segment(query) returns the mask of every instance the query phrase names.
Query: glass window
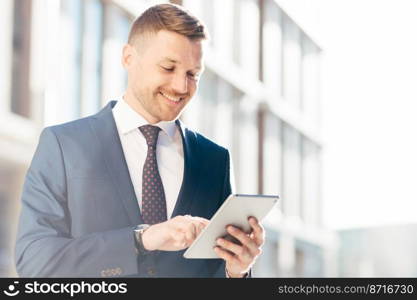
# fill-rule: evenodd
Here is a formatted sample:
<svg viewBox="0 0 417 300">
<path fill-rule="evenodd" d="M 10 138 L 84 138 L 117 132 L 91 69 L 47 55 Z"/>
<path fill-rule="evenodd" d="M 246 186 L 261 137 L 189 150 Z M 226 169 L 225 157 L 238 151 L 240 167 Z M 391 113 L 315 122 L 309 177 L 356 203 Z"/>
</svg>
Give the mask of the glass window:
<svg viewBox="0 0 417 300">
<path fill-rule="evenodd" d="M 263 81 L 268 89 L 270 89 L 276 96 L 281 95 L 281 83 L 282 65 L 281 61 L 282 57 L 282 25 L 280 8 L 271 0 L 267 0 L 265 3 L 264 12 L 263 35 Z M 275 98 L 270 100 L 276 100 Z"/>
<path fill-rule="evenodd" d="M 320 201 L 320 166 L 319 149 L 314 143 L 307 139 L 303 139 L 302 154 L 302 209 L 301 211 L 303 220 L 307 223 L 314 224 L 318 224 L 319 222 L 321 208 Z"/>
<path fill-rule="evenodd" d="M 221 145 L 232 151 L 233 143 L 233 120 L 234 102 L 237 101 L 235 97 L 238 92 L 227 82 L 223 80 L 218 80 L 218 91 L 216 112 L 212 116 L 214 123 L 213 125 L 215 141 Z"/>
<path fill-rule="evenodd" d="M 236 109 L 234 118 L 237 125 L 236 130 L 234 131 L 236 147 L 233 147 L 234 151 L 233 155 L 234 157 L 236 180 L 238 193 L 257 194 L 258 192 L 258 148 L 257 107 L 253 100 L 243 96 L 243 98 L 238 101 L 238 108 Z"/>
<path fill-rule="evenodd" d="M 237 34 L 241 31 L 239 30 L 241 14 L 240 13 L 239 6 L 239 2 L 240 1 L 237 0 L 233 1 L 233 10 L 234 12 L 232 17 L 233 23 L 233 27 L 236 28 L 233 35 L 231 40 L 232 44 L 232 60 L 236 65 L 240 65 L 241 63 L 241 53 L 240 49 L 241 41 L 241 34 Z"/>
<path fill-rule="evenodd" d="M 215 11 L 214 9 L 215 5 L 214 1 L 198 0 L 183 0 L 183 6 L 189 9 L 192 14 L 194 14 L 203 21 L 209 33 L 210 37 L 209 44 L 211 47 L 215 47 L 216 43 L 215 20 Z"/>
<path fill-rule="evenodd" d="M 63 122 L 75 119 L 80 116 L 81 90 L 81 68 L 82 46 L 82 4 L 81 0 L 76 0 L 72 1 L 61 1 L 61 10 L 59 48 L 58 52 L 60 65 L 59 90 L 59 99 L 52 99 L 59 102 L 59 108 L 57 111 L 58 116 L 56 120 Z"/>
<path fill-rule="evenodd" d="M 263 194 L 280 195 L 281 191 L 282 150 L 281 139 L 281 123 L 279 119 L 270 112 L 266 112 L 264 115 L 264 129 L 263 162 Z"/>
<path fill-rule="evenodd" d="M 319 119 L 319 114 L 320 104 L 319 100 L 320 75 L 320 60 L 319 56 L 320 54 L 319 49 L 315 46 L 311 40 L 304 36 L 302 40 L 303 41 L 302 46 L 302 108 L 304 112 L 305 117 L 310 121 L 318 125 Z"/>
<path fill-rule="evenodd" d="M 199 83 L 198 98 L 191 101 L 197 102 L 199 103 L 194 103 L 194 111 L 198 118 L 195 122 L 194 127 L 195 125 L 196 130 L 210 138 L 213 138 L 214 134 L 214 130 L 213 125 L 215 118 L 216 109 L 218 98 L 218 76 L 209 70 L 206 70 L 202 76 Z M 186 111 L 189 111 L 188 107 Z"/>
<path fill-rule="evenodd" d="M 295 276 L 300 277 L 320 277 L 324 275 L 324 261 L 323 252 L 321 248 L 316 245 L 300 239 L 301 240 L 296 240 L 295 261 Z"/>
<path fill-rule="evenodd" d="M 301 58 L 300 35 L 300 31 L 290 19 L 286 15 L 283 19 L 283 35 L 284 39 L 283 46 L 283 78 L 282 94 L 283 98 L 290 103 L 296 108 L 300 108 L 301 74 Z"/>
<path fill-rule="evenodd" d="M 237 56 L 237 60 L 247 74 L 247 76 L 255 79 L 259 79 L 259 32 L 260 14 L 257 0 L 243 0 L 236 2 L 237 10 L 238 22 L 236 26 L 239 30 L 235 32 L 235 35 L 240 35 L 234 46 L 238 52 L 234 55 Z"/>
<path fill-rule="evenodd" d="M 107 103 L 109 100 L 113 100 L 122 95 L 126 87 L 127 79 L 127 75 L 120 62 L 123 46 L 127 41 L 128 35 L 130 28 L 131 18 L 120 8 L 113 4 L 110 3 L 105 5 L 104 16 L 104 38 L 103 51 L 102 98 L 103 104 Z"/>
<path fill-rule="evenodd" d="M 0 191 L 0 210 L 1 214 L 0 229 L 0 276 L 5 277 L 10 276 L 10 271 L 14 269 L 13 258 L 13 251 L 11 243 L 11 239 L 12 223 L 14 226 L 16 221 L 11 218 L 12 216 L 15 217 L 14 215 L 10 213 L 10 208 L 12 201 L 7 198 L 6 192 Z"/>
<path fill-rule="evenodd" d="M 278 240 L 278 235 L 276 231 L 265 228 L 267 238 L 262 248 L 263 252 L 261 256 L 257 260 L 253 268 L 253 276 L 258 278 L 259 277 L 276 277 L 279 275 L 278 262 L 279 245 Z"/>
<path fill-rule="evenodd" d="M 24 174 L 20 174 L 16 165 L 7 162 L 3 160 L 0 170 L 0 276 L 4 277 L 17 276 L 15 269 L 14 258 L 13 254 L 16 235 L 17 223 L 17 217 L 19 213 L 20 205 L 18 200 L 20 195 L 20 188 L 23 183 L 23 178 Z"/>
<path fill-rule="evenodd" d="M 234 7 L 234 1 L 214 0 L 216 1 L 204 1 L 207 2 L 213 2 L 215 15 L 214 29 L 213 35 L 215 50 L 219 56 L 231 62 L 233 54 L 233 46 L 232 41 L 234 33 L 234 25 L 233 21 Z"/>
<path fill-rule="evenodd" d="M 102 39 L 103 7 L 100 0 L 89 0 L 84 2 L 84 15 L 83 46 L 82 69 L 82 78 L 81 82 L 82 90 L 82 100 L 81 104 L 82 114 L 84 116 L 95 113 L 99 109 L 101 102 L 101 63 L 102 57 L 101 53 Z"/>
<path fill-rule="evenodd" d="M 11 111 L 24 117 L 29 118 L 31 117 L 31 99 L 29 78 L 30 72 L 30 51 L 31 29 L 31 12 L 32 0 L 21 0 L 19 1 L 13 1 L 14 5 L 13 34 L 13 44 L 11 96 Z"/>
<path fill-rule="evenodd" d="M 296 259 L 295 256 L 295 240 L 293 236 L 283 231 L 279 236 L 279 240 L 278 242 L 279 246 L 278 251 L 278 255 L 279 277 L 294 277 L 294 268 Z"/>
<path fill-rule="evenodd" d="M 282 206 L 284 215 L 289 216 L 300 216 L 300 206 L 301 174 L 301 138 L 299 133 L 293 128 L 285 124 L 283 127 L 283 178 L 282 201 Z"/>
</svg>

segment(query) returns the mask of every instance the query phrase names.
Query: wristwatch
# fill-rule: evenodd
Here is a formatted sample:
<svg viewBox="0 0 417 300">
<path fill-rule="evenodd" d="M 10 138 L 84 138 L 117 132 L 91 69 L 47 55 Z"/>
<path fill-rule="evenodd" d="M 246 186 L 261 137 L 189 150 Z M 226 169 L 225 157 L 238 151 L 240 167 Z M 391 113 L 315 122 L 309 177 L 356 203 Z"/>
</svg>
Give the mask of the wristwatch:
<svg viewBox="0 0 417 300">
<path fill-rule="evenodd" d="M 142 236 L 145 231 L 150 225 L 146 224 L 140 224 L 135 227 L 133 231 L 136 248 L 138 255 L 147 255 L 151 253 L 153 251 L 150 251 L 146 250 L 143 244 L 142 237 Z"/>
</svg>

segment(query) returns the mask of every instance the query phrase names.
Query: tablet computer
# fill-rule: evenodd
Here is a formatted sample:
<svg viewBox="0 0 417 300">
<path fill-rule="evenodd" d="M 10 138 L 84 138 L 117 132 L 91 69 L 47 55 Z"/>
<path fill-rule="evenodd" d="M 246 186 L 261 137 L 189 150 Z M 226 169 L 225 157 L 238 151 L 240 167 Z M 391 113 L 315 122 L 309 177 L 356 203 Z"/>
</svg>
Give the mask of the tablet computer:
<svg viewBox="0 0 417 300">
<path fill-rule="evenodd" d="M 277 202 L 280 196 L 258 195 L 231 194 L 225 201 L 212 218 L 209 223 L 190 246 L 185 252 L 183 256 L 189 259 L 219 259 L 213 248 L 216 246 L 216 238 L 229 236 L 226 230 L 226 225 L 233 225 L 241 229 L 246 232 L 250 232 L 251 228 L 248 222 L 248 217 L 252 216 L 257 218 L 259 222 L 264 218 Z"/>
</svg>

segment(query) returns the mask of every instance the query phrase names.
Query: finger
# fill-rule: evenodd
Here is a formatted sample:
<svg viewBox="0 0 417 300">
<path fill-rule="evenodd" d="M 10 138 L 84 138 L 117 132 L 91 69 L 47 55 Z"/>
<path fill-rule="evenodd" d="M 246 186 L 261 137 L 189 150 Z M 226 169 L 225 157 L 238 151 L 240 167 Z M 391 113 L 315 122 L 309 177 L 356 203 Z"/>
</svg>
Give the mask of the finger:
<svg viewBox="0 0 417 300">
<path fill-rule="evenodd" d="M 200 234 L 203 229 L 208 225 L 209 221 L 203 218 L 196 217 L 192 217 L 192 221 L 196 229 L 196 237 Z"/>
<path fill-rule="evenodd" d="M 252 259 L 252 255 L 249 251 L 245 246 L 238 245 L 225 239 L 221 238 L 218 238 L 216 242 L 221 248 L 226 250 L 232 253 L 238 257 L 238 259 L 244 262 L 250 262 Z"/>
<path fill-rule="evenodd" d="M 187 216 L 178 216 L 173 219 L 173 224 L 172 224 L 176 230 L 182 230 L 185 232 L 194 230 L 193 223 L 191 216 Z"/>
<path fill-rule="evenodd" d="M 240 242 L 243 246 L 247 247 L 254 257 L 255 256 L 256 256 L 258 251 L 258 247 L 254 240 L 249 237 L 246 233 L 237 228 L 233 226 L 227 226 L 227 231 Z"/>
<path fill-rule="evenodd" d="M 200 226 L 200 223 L 204 224 L 204 226 L 207 226 L 209 222 L 209 220 L 199 217 L 195 217 L 188 215 L 184 215 L 186 216 L 177 216 L 175 222 L 178 226 L 183 226 L 191 222 L 192 224 L 193 222 L 196 226 L 196 227 Z"/>
<path fill-rule="evenodd" d="M 251 226 L 253 230 L 253 239 L 257 245 L 258 246 L 259 246 L 263 245 L 265 238 L 265 232 L 263 227 L 254 216 L 249 218 L 249 223 Z"/>
<path fill-rule="evenodd" d="M 195 217 L 190 217 L 194 220 L 195 220 L 205 223 L 207 225 L 210 221 L 207 219 L 201 217 L 193 216 Z"/>
<path fill-rule="evenodd" d="M 235 264 L 239 263 L 238 259 L 231 253 L 226 250 L 221 248 L 217 246 L 213 248 L 215 249 L 214 250 L 217 255 L 228 263 L 231 264 Z"/>
<path fill-rule="evenodd" d="M 195 227 L 204 229 L 209 223 L 209 221 L 205 219 L 201 218 L 193 218 L 193 223 L 197 226 Z"/>
<path fill-rule="evenodd" d="M 186 238 L 189 243 L 193 242 L 196 237 L 196 233 L 197 231 L 194 223 L 191 222 L 190 224 L 189 222 L 185 228 L 185 234 Z"/>
<path fill-rule="evenodd" d="M 172 236 L 175 241 L 177 246 L 184 247 L 186 247 L 190 245 L 194 239 L 194 237 L 193 228 L 191 223 L 177 223 L 176 226 L 172 232 Z"/>
<path fill-rule="evenodd" d="M 182 249 L 186 247 L 187 247 L 187 242 L 184 231 L 178 230 L 172 232 L 171 236 L 174 242 L 175 247 L 179 248 L 177 249 Z"/>
<path fill-rule="evenodd" d="M 204 223 L 200 222 L 199 222 L 197 226 L 197 231 L 196 236 L 198 237 L 202 231 L 203 231 L 206 226 Z"/>
<path fill-rule="evenodd" d="M 196 216 L 192 216 L 187 214 L 188 215 L 180 216 L 176 216 L 182 218 L 182 219 L 186 219 L 194 221 L 198 221 L 207 222 L 208 224 L 209 220 L 205 219 L 206 218 Z"/>
<path fill-rule="evenodd" d="M 190 222 L 190 218 L 186 216 L 176 216 L 176 217 L 170 220 L 170 225 L 177 230 L 179 229 L 183 229 L 188 226 L 188 225 Z"/>
<path fill-rule="evenodd" d="M 172 226 L 173 226 L 175 230 L 179 230 L 183 231 L 186 236 L 187 241 L 190 245 L 192 243 L 209 222 L 207 219 L 202 218 L 198 217 L 194 217 L 190 215 L 186 215 L 182 216 L 177 216 L 172 219 Z"/>
<path fill-rule="evenodd" d="M 262 233 L 264 231 L 263 227 L 256 218 L 251 216 L 251 217 L 248 218 L 248 221 L 252 228 L 253 232 L 257 233 L 258 234 Z"/>
</svg>

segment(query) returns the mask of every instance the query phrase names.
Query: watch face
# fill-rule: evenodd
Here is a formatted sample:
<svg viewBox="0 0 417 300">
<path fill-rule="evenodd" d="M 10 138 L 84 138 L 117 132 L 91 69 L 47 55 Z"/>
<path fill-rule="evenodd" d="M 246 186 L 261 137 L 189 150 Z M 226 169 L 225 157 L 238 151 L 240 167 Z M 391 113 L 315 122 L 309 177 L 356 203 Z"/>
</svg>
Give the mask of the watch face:
<svg viewBox="0 0 417 300">
<path fill-rule="evenodd" d="M 143 230 L 148 228 L 150 225 L 146 224 L 139 224 L 141 225 L 137 225 L 135 229 L 135 231 L 143 231 Z"/>
</svg>

